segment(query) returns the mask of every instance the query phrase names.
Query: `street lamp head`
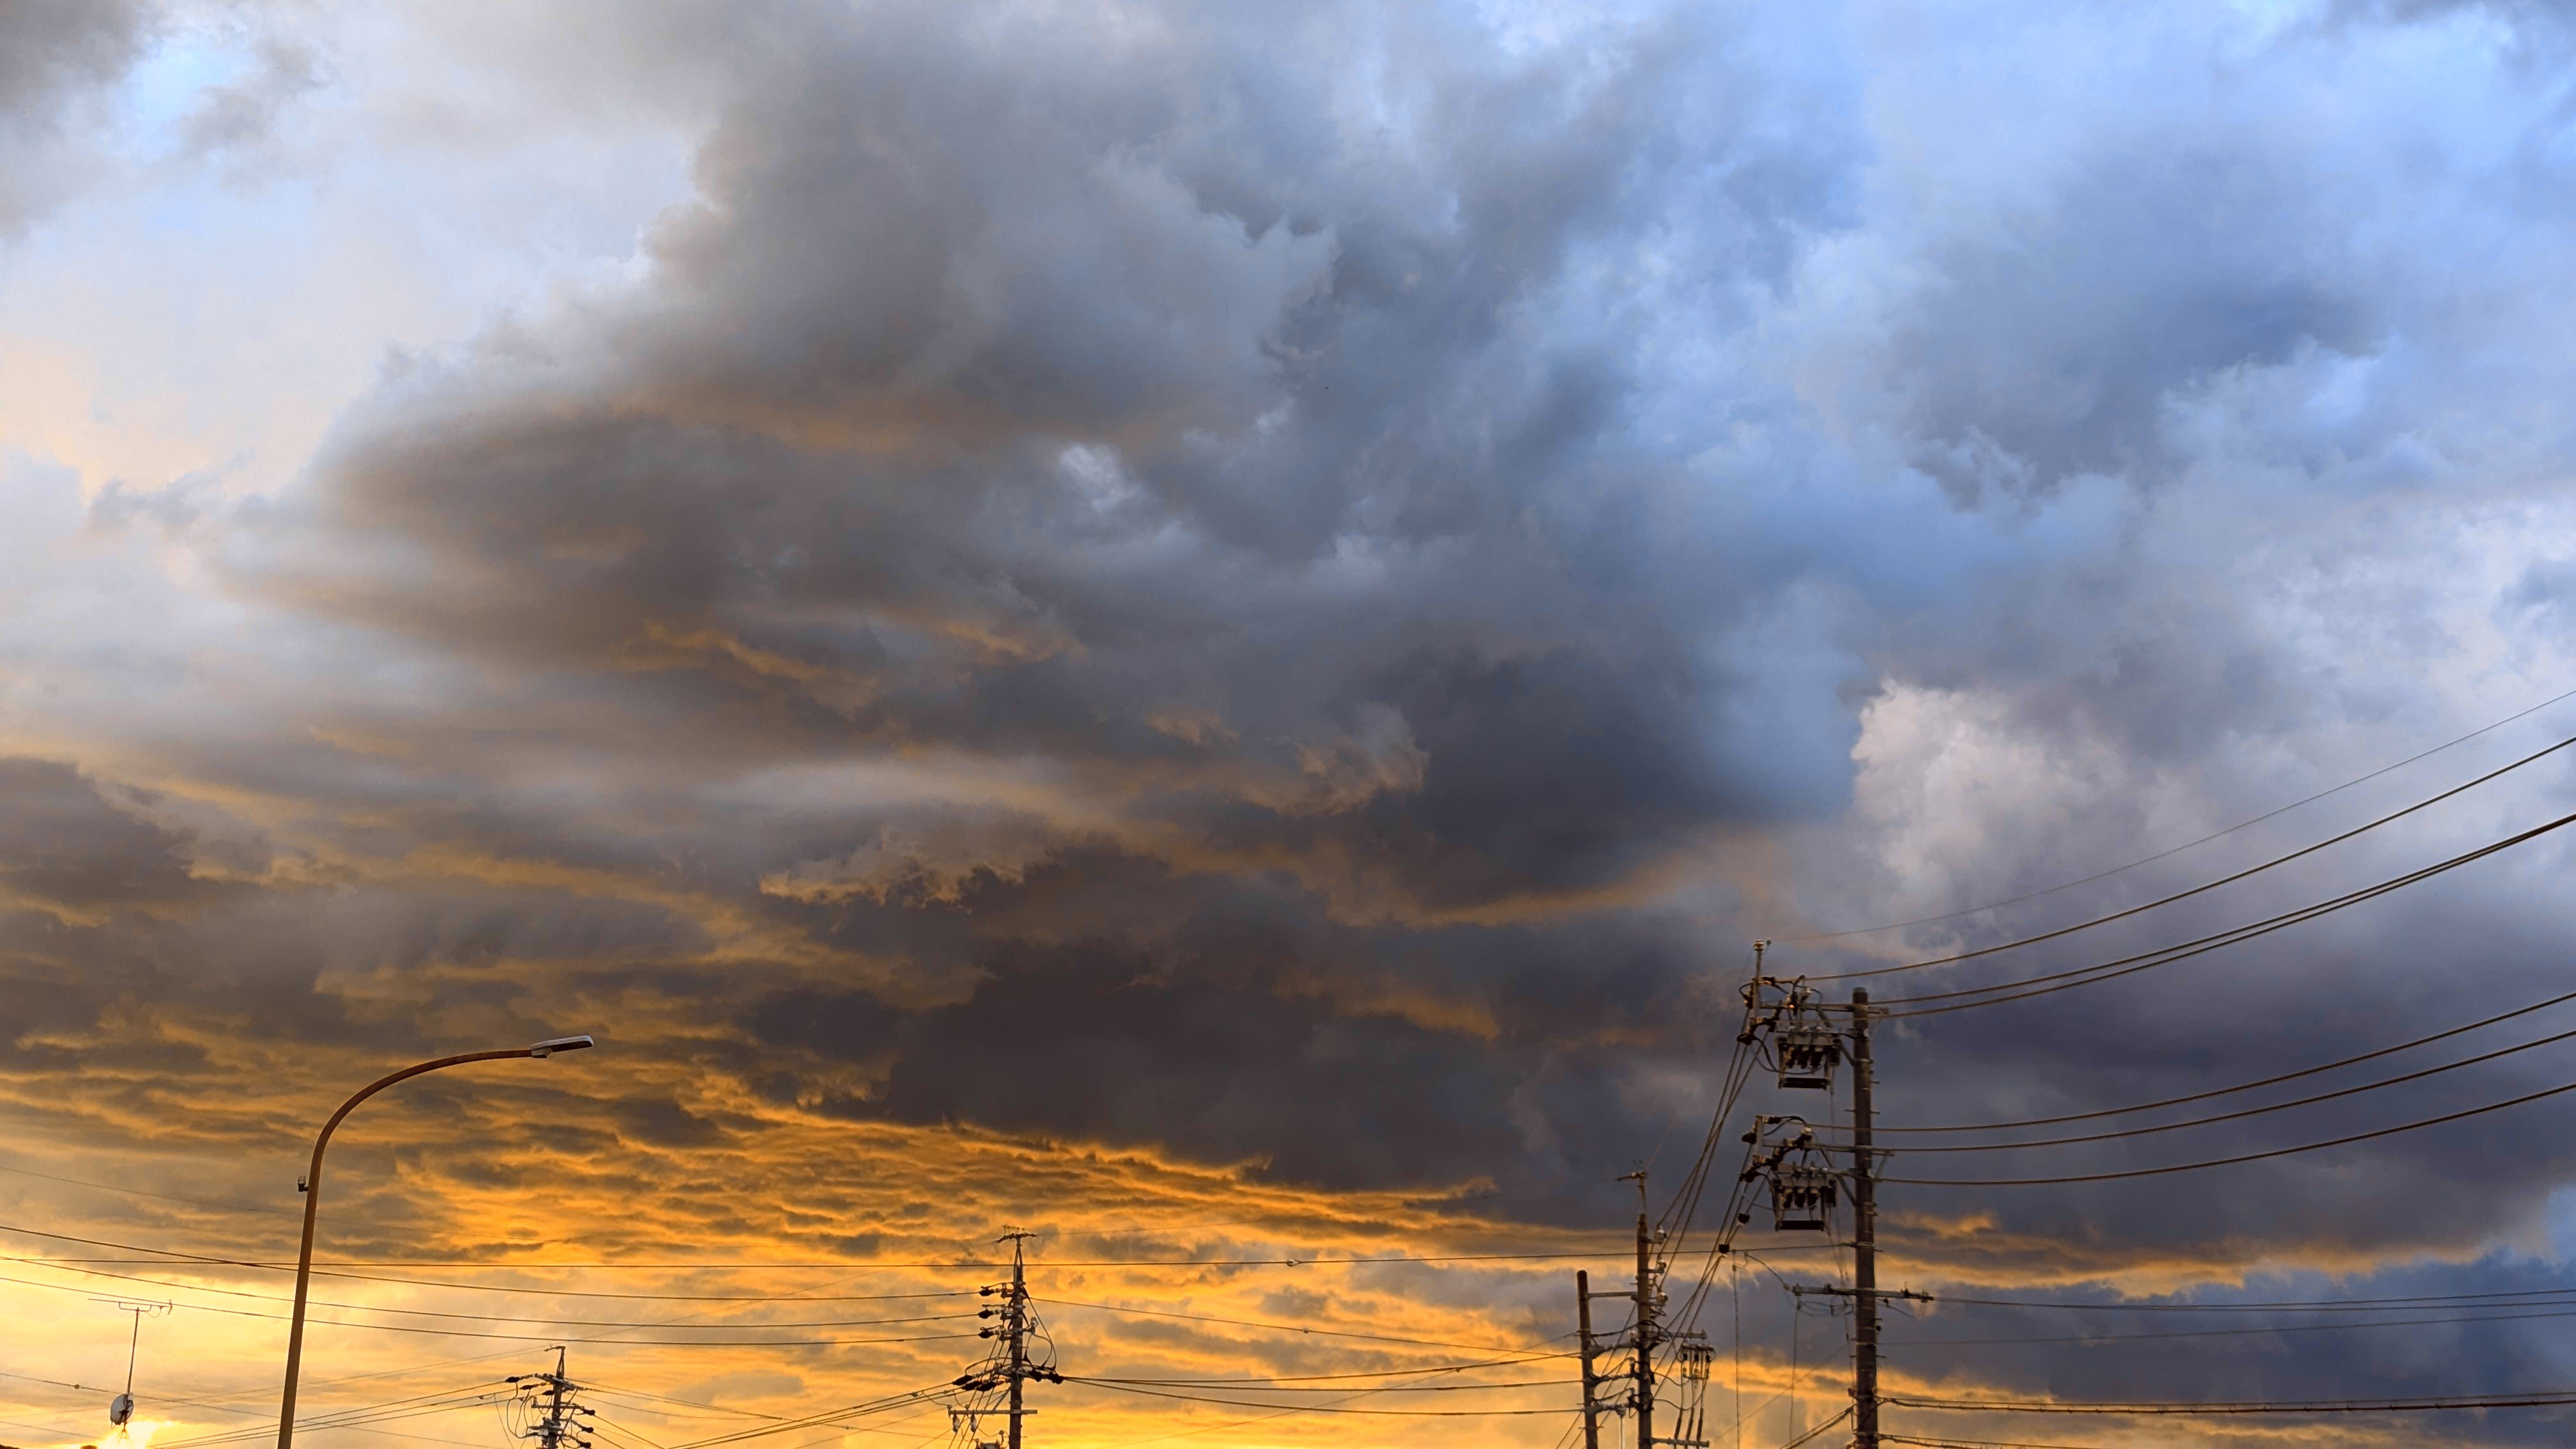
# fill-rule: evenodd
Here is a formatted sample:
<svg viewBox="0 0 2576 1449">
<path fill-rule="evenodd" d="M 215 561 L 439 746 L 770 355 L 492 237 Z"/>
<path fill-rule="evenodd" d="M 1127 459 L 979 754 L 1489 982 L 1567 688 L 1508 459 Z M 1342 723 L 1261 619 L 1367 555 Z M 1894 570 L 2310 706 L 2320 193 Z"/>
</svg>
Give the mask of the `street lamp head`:
<svg viewBox="0 0 2576 1449">
<path fill-rule="evenodd" d="M 528 1050 L 531 1057 L 546 1058 L 556 1053 L 587 1049 L 595 1045 L 593 1037 L 589 1033 L 547 1040 L 535 1044 Z"/>
</svg>

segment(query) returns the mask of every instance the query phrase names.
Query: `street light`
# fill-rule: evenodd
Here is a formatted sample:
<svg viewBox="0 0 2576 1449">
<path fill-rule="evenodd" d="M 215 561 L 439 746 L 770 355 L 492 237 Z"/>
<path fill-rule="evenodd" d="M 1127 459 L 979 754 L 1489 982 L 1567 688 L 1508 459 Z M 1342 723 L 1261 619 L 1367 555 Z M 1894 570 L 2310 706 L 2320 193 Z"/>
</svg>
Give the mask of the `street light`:
<svg viewBox="0 0 2576 1449">
<path fill-rule="evenodd" d="M 309 1170 L 299 1187 L 306 1197 L 279 1426 L 278 1449 L 291 1449 L 291 1444 L 324 1152 L 335 1129 L 354 1108 L 376 1093 L 402 1080 L 453 1066 L 489 1060 L 549 1057 L 557 1053 L 594 1047 L 593 1037 L 584 1034 L 540 1041 L 528 1047 L 463 1054 L 423 1062 L 385 1076 L 352 1095 L 324 1124 L 315 1142 Z"/>
</svg>

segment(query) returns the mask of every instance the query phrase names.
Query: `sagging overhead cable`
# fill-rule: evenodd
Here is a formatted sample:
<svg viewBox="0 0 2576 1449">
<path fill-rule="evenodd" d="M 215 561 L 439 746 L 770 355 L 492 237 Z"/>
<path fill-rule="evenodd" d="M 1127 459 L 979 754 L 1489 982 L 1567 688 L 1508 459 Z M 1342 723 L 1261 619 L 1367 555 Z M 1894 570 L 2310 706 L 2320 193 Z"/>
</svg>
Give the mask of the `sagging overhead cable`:
<svg viewBox="0 0 2576 1449">
<path fill-rule="evenodd" d="M 2576 744 L 2576 735 L 2433 796 L 2326 839 L 2209 882 L 2132 907 L 2044 933 L 1935 958 L 1855 971 L 1808 975 L 1804 979 L 1817 982 L 1872 978 L 1966 961 L 2068 936 L 2188 899 L 2287 864 L 2416 813 Z"/>
</svg>

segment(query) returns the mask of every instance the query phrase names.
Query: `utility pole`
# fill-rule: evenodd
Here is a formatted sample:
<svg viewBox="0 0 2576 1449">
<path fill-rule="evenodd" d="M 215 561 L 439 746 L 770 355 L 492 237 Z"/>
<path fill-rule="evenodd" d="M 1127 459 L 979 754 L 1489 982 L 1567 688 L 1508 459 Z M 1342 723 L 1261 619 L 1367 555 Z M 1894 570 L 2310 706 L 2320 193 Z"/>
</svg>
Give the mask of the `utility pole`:
<svg viewBox="0 0 2576 1449">
<path fill-rule="evenodd" d="M 1025 1244 L 1035 1233 L 1011 1228 L 996 1240 L 1012 1244 L 1012 1276 L 1007 1284 L 986 1284 L 978 1292 L 985 1297 L 1000 1296 L 1000 1305 L 979 1310 L 979 1317 L 1000 1321 L 979 1331 L 979 1336 L 995 1344 L 980 1363 L 953 1381 L 953 1386 L 979 1396 L 1001 1388 L 1006 1396 L 998 1410 L 982 1400 L 949 1410 L 953 1431 L 963 1431 L 971 1449 L 1021 1449 L 1025 1419 L 1037 1412 L 1024 1406 L 1025 1383 L 1033 1379 L 1061 1384 L 1063 1377 L 1053 1361 L 1052 1343 L 1032 1306 L 1025 1274 Z M 998 1413 L 1006 1418 L 1007 1432 L 1004 1440 L 986 1440 L 980 1437 L 981 1421 Z M 1033 1357 L 1031 1340 L 1044 1340 L 1046 1351 Z"/>
<path fill-rule="evenodd" d="M 1856 988 L 1851 997 L 1850 1057 L 1853 1068 L 1852 1191 L 1855 1223 L 1854 1256 L 1854 1353 L 1855 1449 L 1880 1449 L 1878 1374 L 1879 1297 L 1876 1284 L 1872 1073 L 1868 991 Z"/>
<path fill-rule="evenodd" d="M 509 1383 L 529 1385 L 534 1389 L 534 1404 L 539 1416 L 519 1437 L 535 1440 L 539 1449 L 592 1449 L 591 1439 L 582 1429 L 578 1417 L 591 1411 L 576 1406 L 572 1397 L 579 1387 L 567 1377 L 565 1347 L 556 1346 L 557 1363 L 553 1372 L 511 1376 Z"/>
<path fill-rule="evenodd" d="M 1600 1381 L 1595 1368 L 1595 1341 L 1592 1328 L 1588 1271 L 1577 1270 L 1578 1320 L 1584 1449 L 1598 1449 L 1598 1387 Z"/>
<path fill-rule="evenodd" d="M 1021 1229 L 1005 1235 L 1013 1247 L 1012 1279 L 1004 1315 L 1008 1359 L 1005 1372 L 1008 1380 L 1007 1449 L 1022 1449 L 1024 1383 L 1028 1375 L 1027 1337 L 1028 1319 L 1024 1256 L 1025 1243 L 1032 1234 Z"/>
<path fill-rule="evenodd" d="M 1635 1322 L 1633 1375 L 1635 1384 L 1635 1413 L 1638 1430 L 1635 1441 L 1637 1449 L 1654 1449 L 1653 1421 L 1655 1386 L 1652 1353 L 1658 1339 L 1656 1281 L 1651 1258 L 1652 1236 L 1648 1217 L 1646 1175 L 1643 1167 L 1621 1179 L 1636 1181 L 1641 1199 L 1636 1230 Z"/>
<path fill-rule="evenodd" d="M 1871 1047 L 1871 1004 L 1867 990 L 1853 990 L 1847 1009 L 1817 1002 L 1802 980 L 1780 981 L 1758 975 L 1744 990 L 1751 1019 L 1742 1040 L 1750 1044 L 1763 1032 L 1771 1033 L 1781 1086 L 1831 1092 L 1834 1066 L 1847 1061 L 1852 1069 L 1851 1163 L 1847 1175 L 1826 1165 L 1832 1154 L 1846 1149 L 1816 1142 L 1803 1117 L 1758 1115 L 1744 1140 L 1756 1150 L 1744 1180 L 1770 1179 L 1775 1229 L 1830 1231 L 1838 1186 L 1846 1180 L 1853 1211 L 1853 1286 L 1791 1288 L 1792 1294 L 1850 1298 L 1853 1312 L 1853 1449 L 1881 1449 L 1879 1374 L 1880 1304 L 1884 1299 L 1930 1300 L 1913 1290 L 1884 1291 L 1877 1285 L 1874 1118 L 1874 1065 Z M 1839 1031 L 1830 1025 L 1830 1013 L 1848 1011 L 1848 1025 Z"/>
</svg>

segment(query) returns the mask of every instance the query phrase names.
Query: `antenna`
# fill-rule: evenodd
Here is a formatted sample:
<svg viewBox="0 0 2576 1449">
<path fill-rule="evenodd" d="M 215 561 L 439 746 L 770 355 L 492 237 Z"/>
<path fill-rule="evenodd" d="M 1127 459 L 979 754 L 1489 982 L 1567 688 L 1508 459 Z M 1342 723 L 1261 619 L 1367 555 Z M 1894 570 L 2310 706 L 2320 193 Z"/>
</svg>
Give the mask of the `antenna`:
<svg viewBox="0 0 2576 1449">
<path fill-rule="evenodd" d="M 139 1324 L 145 1316 L 164 1317 L 174 1310 L 170 1302 L 135 1301 L 103 1298 L 93 1300 L 134 1316 L 129 1341 L 129 1361 L 124 1390 L 111 1400 L 108 1412 L 109 1422 L 118 1429 L 120 1438 L 130 1438 L 129 1426 L 135 1405 L 132 1391 L 139 1344 Z"/>
</svg>

